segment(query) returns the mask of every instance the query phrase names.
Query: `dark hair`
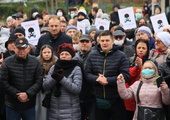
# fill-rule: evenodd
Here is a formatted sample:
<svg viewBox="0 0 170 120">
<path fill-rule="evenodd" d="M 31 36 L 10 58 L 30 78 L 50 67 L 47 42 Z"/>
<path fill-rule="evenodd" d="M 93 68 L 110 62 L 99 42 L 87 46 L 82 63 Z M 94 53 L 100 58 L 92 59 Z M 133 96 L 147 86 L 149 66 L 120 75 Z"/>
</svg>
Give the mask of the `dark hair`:
<svg viewBox="0 0 170 120">
<path fill-rule="evenodd" d="M 52 47 L 49 45 L 43 45 L 40 50 L 40 55 L 39 60 L 41 65 L 44 70 L 44 75 L 48 75 L 47 74 L 52 65 L 54 65 L 56 61 L 56 58 L 53 51 Z M 51 50 L 52 54 L 52 55 L 49 61 L 44 60 L 43 55 L 42 57 L 42 52 L 45 48 L 49 48 Z M 44 63 L 46 63 L 46 64 L 44 68 Z"/>
<path fill-rule="evenodd" d="M 110 36 L 113 40 L 113 36 L 112 33 L 108 30 L 104 30 L 106 31 L 101 32 L 99 36 L 99 37 L 104 36 Z"/>
<path fill-rule="evenodd" d="M 94 7 L 93 9 L 92 7 L 92 11 L 93 11 L 97 13 L 98 12 L 98 8 Z"/>
<path fill-rule="evenodd" d="M 135 44 L 135 53 L 137 57 L 137 51 L 136 50 L 137 46 L 139 43 L 143 43 L 146 44 L 147 48 L 147 52 L 145 56 L 144 54 L 142 61 L 143 61 L 143 64 L 147 59 L 148 61 L 149 55 L 149 50 L 150 52 L 149 47 L 149 42 L 146 40 L 142 39 L 138 39 Z"/>
</svg>

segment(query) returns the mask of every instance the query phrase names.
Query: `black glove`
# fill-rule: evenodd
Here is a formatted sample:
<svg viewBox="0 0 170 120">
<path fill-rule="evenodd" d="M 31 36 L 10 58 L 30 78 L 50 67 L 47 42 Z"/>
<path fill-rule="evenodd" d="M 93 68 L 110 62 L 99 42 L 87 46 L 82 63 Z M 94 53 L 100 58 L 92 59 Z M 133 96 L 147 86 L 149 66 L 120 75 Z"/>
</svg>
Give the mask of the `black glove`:
<svg viewBox="0 0 170 120">
<path fill-rule="evenodd" d="M 58 69 L 60 70 L 54 70 L 51 76 L 52 78 L 59 82 L 61 79 L 62 81 L 62 79 L 64 76 L 64 70 L 62 69 Z"/>
</svg>

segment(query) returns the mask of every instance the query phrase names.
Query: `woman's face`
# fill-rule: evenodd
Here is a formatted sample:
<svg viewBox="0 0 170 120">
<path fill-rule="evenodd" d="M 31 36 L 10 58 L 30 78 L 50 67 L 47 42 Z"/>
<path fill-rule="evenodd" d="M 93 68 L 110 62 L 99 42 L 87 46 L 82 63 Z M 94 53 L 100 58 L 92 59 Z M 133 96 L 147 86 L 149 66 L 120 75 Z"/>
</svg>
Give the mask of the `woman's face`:
<svg viewBox="0 0 170 120">
<path fill-rule="evenodd" d="M 42 55 L 43 59 L 47 61 L 48 60 L 50 60 L 52 56 L 52 52 L 50 48 L 44 48 L 42 51 Z"/>
<path fill-rule="evenodd" d="M 145 43 L 142 42 L 138 43 L 138 44 L 136 48 L 137 55 L 142 57 L 147 54 L 147 45 Z"/>
<path fill-rule="evenodd" d="M 143 25 L 147 25 L 146 21 L 143 19 L 142 18 L 139 22 L 139 26 Z"/>
<path fill-rule="evenodd" d="M 156 49 L 162 51 L 166 48 L 167 50 L 167 48 L 161 40 L 161 38 L 160 40 L 157 36 L 155 39 L 155 45 Z"/>
<path fill-rule="evenodd" d="M 72 58 L 71 54 L 69 52 L 65 51 L 64 51 L 59 54 L 61 55 L 59 55 L 61 60 L 71 60 Z"/>
</svg>

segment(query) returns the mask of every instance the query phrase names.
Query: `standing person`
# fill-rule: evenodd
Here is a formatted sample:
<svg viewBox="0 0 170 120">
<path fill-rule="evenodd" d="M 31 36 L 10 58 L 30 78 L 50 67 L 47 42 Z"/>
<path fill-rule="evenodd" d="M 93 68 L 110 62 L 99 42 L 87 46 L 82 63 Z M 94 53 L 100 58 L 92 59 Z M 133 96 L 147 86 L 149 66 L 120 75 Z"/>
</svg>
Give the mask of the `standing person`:
<svg viewBox="0 0 170 120">
<path fill-rule="evenodd" d="M 40 91 L 42 84 L 42 78 L 43 78 L 42 74 L 42 70 L 40 66 L 40 64 L 37 58 L 28 54 L 29 52 L 30 47 L 26 38 L 17 38 L 15 42 L 15 54 L 10 57 L 6 58 L 3 63 L 1 69 L 0 78 L 4 88 L 6 96 L 6 119 L 9 120 L 20 120 L 22 117 L 22 120 L 35 120 L 35 106 L 36 96 L 39 91 Z"/>
<path fill-rule="evenodd" d="M 137 105 L 133 119 L 134 120 L 165 120 L 164 116 L 164 112 L 162 109 L 163 106 L 162 103 L 166 104 L 170 104 L 170 96 L 169 98 L 170 92 L 168 86 L 165 81 L 161 82 L 160 86 L 158 88 L 157 85 L 155 83 L 158 77 L 158 73 L 157 68 L 153 62 L 151 61 L 146 61 L 143 65 L 141 73 L 141 78 L 137 81 L 134 83 L 128 88 L 125 87 L 125 81 L 123 75 L 121 74 L 117 77 L 117 81 L 118 91 L 122 99 L 126 99 L 135 98 L 136 103 L 136 107 Z M 140 109 L 139 107 L 147 107 L 149 108 L 144 108 L 144 114 L 143 114 L 140 116 L 139 115 L 141 114 L 138 114 Z M 154 113 L 152 110 L 154 107 L 156 110 Z M 139 117 L 143 117 L 142 119 L 139 119 Z M 140 87 L 138 86 L 141 85 Z M 148 111 L 150 112 L 147 112 Z"/>
<path fill-rule="evenodd" d="M 132 85 L 135 81 L 139 80 L 141 75 L 140 74 L 142 69 L 143 63 L 149 59 L 149 45 L 147 41 L 143 39 L 140 39 L 136 41 L 135 48 L 135 55 L 132 57 L 130 57 L 130 68 L 129 66 L 130 77 L 129 81 L 126 84 L 126 86 L 127 88 Z M 136 107 L 135 99 L 133 97 L 132 99 L 124 100 L 125 106 L 126 106 L 127 120 L 132 120 L 133 118 Z"/>
<path fill-rule="evenodd" d="M 47 118 L 50 120 L 67 120 L 65 119 L 74 120 L 80 120 L 81 118 L 81 113 L 79 105 L 80 103 L 79 96 L 80 90 L 81 92 L 82 80 L 82 74 L 81 69 L 78 65 L 78 61 L 77 60 L 73 60 L 71 59 L 75 56 L 75 52 L 74 49 L 71 44 L 63 43 L 65 44 L 60 45 L 57 51 L 58 58 L 59 58 L 54 66 L 52 66 L 47 76 L 45 81 L 43 83 L 43 87 L 45 91 L 47 91 L 51 90 L 51 96 L 50 107 L 48 110 L 48 114 Z"/>
<path fill-rule="evenodd" d="M 61 29 L 60 26 L 60 21 L 58 17 L 54 15 L 51 15 L 49 19 L 49 22 L 48 27 L 50 31 L 50 32 L 40 37 L 38 43 L 36 47 L 35 54 L 37 57 L 39 54 L 40 50 L 42 46 L 46 44 L 50 45 L 53 49 L 53 51 L 57 51 L 59 45 L 65 43 L 72 43 L 71 37 L 67 36 L 66 34 L 61 32 L 60 29 Z"/>
<path fill-rule="evenodd" d="M 92 84 L 90 84 L 87 80 L 86 76 L 85 75 L 85 67 L 87 58 L 91 51 L 92 44 L 92 40 L 90 36 L 90 35 L 83 34 L 80 38 L 80 40 L 78 44 L 80 49 L 79 52 L 77 52 L 74 58 L 75 59 L 79 60 L 80 64 L 81 63 L 83 70 L 83 78 L 82 89 L 79 96 L 80 96 L 80 100 L 81 100 L 80 104 L 81 110 L 81 120 L 89 119 L 90 120 L 95 120 L 94 115 L 94 108 L 95 96 L 94 96 Z"/>
<path fill-rule="evenodd" d="M 46 78 L 46 74 L 47 75 L 49 71 L 52 66 L 53 65 L 54 65 L 57 59 L 53 52 L 53 50 L 51 46 L 47 45 L 43 45 L 40 51 L 40 56 L 38 56 L 38 58 L 40 62 L 40 64 L 43 70 L 43 82 Z M 47 110 L 46 108 L 42 106 L 42 101 L 45 96 L 44 91 L 45 90 L 41 90 L 38 94 L 37 96 L 36 103 L 36 120 L 47 120 Z"/>
<path fill-rule="evenodd" d="M 126 40 L 126 33 L 120 29 L 115 29 L 114 33 L 113 34 L 114 40 L 114 44 L 118 46 L 119 50 L 125 53 L 128 58 L 133 56 L 134 54 L 134 50 L 129 46 L 125 44 L 129 41 Z"/>
<path fill-rule="evenodd" d="M 114 3 L 113 7 L 113 11 L 110 15 L 111 19 L 111 25 L 110 29 L 112 27 L 120 24 L 119 16 L 118 15 L 118 11 L 120 8 L 120 7 L 119 3 Z"/>
<path fill-rule="evenodd" d="M 99 43 L 98 47 L 95 48 L 98 50 L 94 50 L 91 54 L 90 53 L 87 59 L 85 71 L 87 80 L 93 85 L 96 99 L 95 110 L 95 119 L 98 120 L 126 120 L 126 113 L 124 103 L 122 99 L 120 97 L 118 93 L 116 85 L 117 77 L 121 72 L 125 76 L 125 80 L 128 81 L 129 77 L 129 70 L 128 72 L 129 65 L 128 60 L 125 54 L 120 51 L 114 46 L 114 42 L 112 34 L 107 30 L 102 32 L 99 36 Z"/>
</svg>

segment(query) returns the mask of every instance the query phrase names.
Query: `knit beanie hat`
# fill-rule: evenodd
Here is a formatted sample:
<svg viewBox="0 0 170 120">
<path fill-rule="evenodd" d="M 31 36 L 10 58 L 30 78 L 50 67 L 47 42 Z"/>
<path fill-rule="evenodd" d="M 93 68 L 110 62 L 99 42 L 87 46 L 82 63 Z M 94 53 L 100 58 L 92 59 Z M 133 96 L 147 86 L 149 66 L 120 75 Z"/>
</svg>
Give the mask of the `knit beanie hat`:
<svg viewBox="0 0 170 120">
<path fill-rule="evenodd" d="M 150 28 L 145 26 L 141 26 L 140 28 L 139 26 L 137 33 L 142 33 L 140 32 L 146 33 L 150 38 L 152 34 Z"/>
<path fill-rule="evenodd" d="M 114 3 L 113 6 L 113 8 L 118 7 L 116 8 L 120 9 L 120 7 L 119 3 Z"/>
<path fill-rule="evenodd" d="M 43 18 L 41 14 L 37 14 L 35 17 L 36 20 L 38 18 L 43 19 Z"/>
<path fill-rule="evenodd" d="M 17 33 L 22 33 L 25 37 L 25 29 L 21 26 L 19 26 L 15 28 L 14 33 L 14 34 Z"/>
<path fill-rule="evenodd" d="M 72 45 L 73 44 L 65 43 L 63 44 L 61 44 L 58 48 L 57 53 L 58 59 L 59 57 L 61 52 L 65 51 L 69 52 L 72 57 L 72 59 L 75 55 L 75 51 Z"/>
<path fill-rule="evenodd" d="M 65 31 L 66 33 L 69 29 L 73 29 L 78 30 L 76 26 L 67 26 L 66 31 Z"/>
<path fill-rule="evenodd" d="M 161 40 L 166 47 L 169 47 L 170 45 L 170 34 L 167 32 L 160 32 L 155 36 L 157 37 Z"/>
<path fill-rule="evenodd" d="M 97 31 L 97 28 L 95 27 L 91 27 L 88 33 L 90 34 L 92 31 Z"/>
<path fill-rule="evenodd" d="M 5 43 L 5 48 L 8 49 L 8 43 L 12 41 L 15 42 L 15 41 L 18 37 L 12 34 L 11 34 L 7 41 Z"/>
</svg>

